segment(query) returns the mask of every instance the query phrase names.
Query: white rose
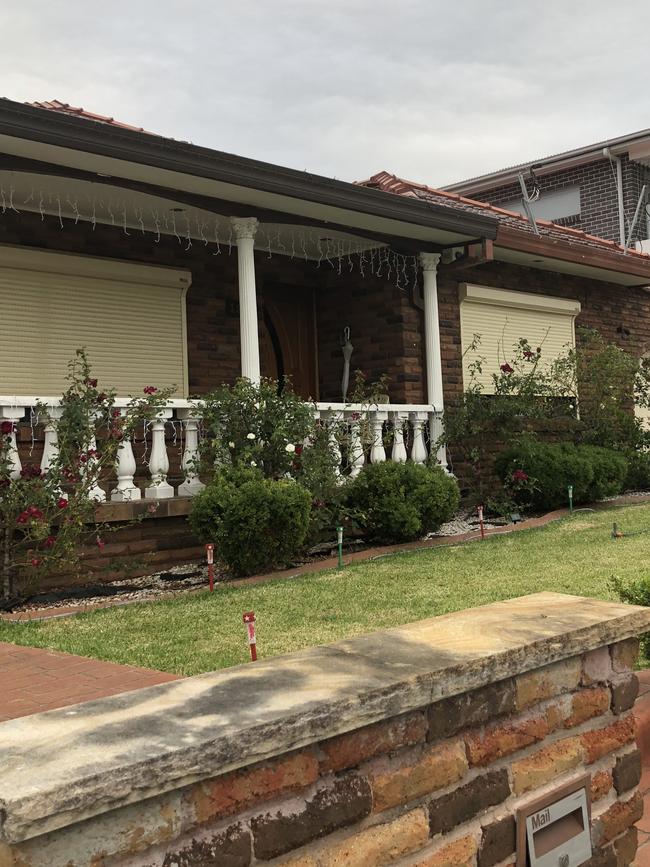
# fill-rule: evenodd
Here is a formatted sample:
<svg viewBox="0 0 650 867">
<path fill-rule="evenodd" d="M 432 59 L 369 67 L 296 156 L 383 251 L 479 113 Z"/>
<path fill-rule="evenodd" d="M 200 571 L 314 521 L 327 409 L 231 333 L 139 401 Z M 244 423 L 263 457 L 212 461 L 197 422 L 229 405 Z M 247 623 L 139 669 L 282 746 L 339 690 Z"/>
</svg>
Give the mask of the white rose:
<svg viewBox="0 0 650 867">
<path fill-rule="evenodd" d="M 250 464 L 252 467 L 256 467 L 257 465 L 257 464 L 253 459 L 250 463 Z"/>
<path fill-rule="evenodd" d="M 295 445 L 288 443 L 285 447 L 285 451 L 289 453 L 294 453 L 295 451 Z"/>
<path fill-rule="evenodd" d="M 232 441 L 228 442 L 229 448 L 234 449 L 235 447 L 235 443 Z"/>
<path fill-rule="evenodd" d="M 256 436 L 254 433 L 250 432 L 247 435 L 247 439 L 249 440 L 253 440 L 257 437 Z"/>
</svg>

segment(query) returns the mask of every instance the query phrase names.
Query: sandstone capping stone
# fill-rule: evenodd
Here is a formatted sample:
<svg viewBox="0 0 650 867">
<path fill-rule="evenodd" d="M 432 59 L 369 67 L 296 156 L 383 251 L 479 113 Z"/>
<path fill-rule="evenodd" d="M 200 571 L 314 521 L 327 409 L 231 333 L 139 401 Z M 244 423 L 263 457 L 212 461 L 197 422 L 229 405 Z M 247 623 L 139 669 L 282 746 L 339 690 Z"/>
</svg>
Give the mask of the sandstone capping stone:
<svg viewBox="0 0 650 867">
<path fill-rule="evenodd" d="M 125 805 L 200 782 L 405 713 L 420 710 L 457 695 L 616 643 L 650 630 L 650 609 L 554 593 L 540 593 L 449 615 L 245 665 L 2 723 L 0 727 L 0 839 L 12 844 Z M 617 665 L 630 660 L 635 642 L 611 653 Z"/>
</svg>

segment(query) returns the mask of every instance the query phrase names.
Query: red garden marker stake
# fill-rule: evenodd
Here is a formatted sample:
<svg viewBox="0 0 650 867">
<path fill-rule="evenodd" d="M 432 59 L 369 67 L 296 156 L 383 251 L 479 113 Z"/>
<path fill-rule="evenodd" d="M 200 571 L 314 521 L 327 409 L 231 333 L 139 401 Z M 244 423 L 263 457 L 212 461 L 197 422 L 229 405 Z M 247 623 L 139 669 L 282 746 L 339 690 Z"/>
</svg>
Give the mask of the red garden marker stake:
<svg viewBox="0 0 650 867">
<path fill-rule="evenodd" d="M 255 615 L 253 611 L 243 613 L 243 621 L 247 629 L 247 638 L 250 650 L 251 657 L 251 661 L 256 661 L 257 659 L 256 643 L 255 620 Z"/>
<path fill-rule="evenodd" d="M 208 568 L 209 584 L 210 593 L 214 591 L 214 544 L 206 544 L 206 556 Z"/>
<path fill-rule="evenodd" d="M 484 525 L 484 521 L 483 506 L 479 505 L 477 510 L 478 514 L 480 529 L 481 539 L 483 540 L 485 538 Z"/>
</svg>

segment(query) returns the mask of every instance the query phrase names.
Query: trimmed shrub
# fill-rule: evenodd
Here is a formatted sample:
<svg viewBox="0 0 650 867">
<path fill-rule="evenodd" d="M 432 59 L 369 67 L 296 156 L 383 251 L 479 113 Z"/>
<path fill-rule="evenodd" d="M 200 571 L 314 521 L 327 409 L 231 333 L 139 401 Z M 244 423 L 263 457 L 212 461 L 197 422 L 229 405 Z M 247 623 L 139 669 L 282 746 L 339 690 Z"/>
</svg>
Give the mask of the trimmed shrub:
<svg viewBox="0 0 650 867">
<path fill-rule="evenodd" d="M 254 471 L 233 471 L 219 474 L 210 485 L 194 499 L 189 519 L 192 529 L 202 542 L 214 542 L 216 555 L 237 577 L 288 567 L 302 551 L 309 524 L 311 497 L 307 490 L 292 480 L 267 480 Z"/>
<path fill-rule="evenodd" d="M 454 515 L 459 503 L 459 494 L 457 482 L 439 467 L 432 467 L 410 463 L 385 462 L 380 464 L 367 465 L 349 485 L 347 502 L 365 536 L 371 540 L 387 543 L 413 540 L 435 530 Z"/>
<path fill-rule="evenodd" d="M 650 490 L 650 452 L 646 451 L 631 450 L 625 453 L 628 464 L 628 470 L 625 485 L 625 490 L 640 491 Z"/>
<path fill-rule="evenodd" d="M 555 509 L 568 504 L 568 486 L 573 486 L 573 503 L 584 503 L 620 493 L 624 486 L 628 469 L 625 457 L 618 452 L 595 446 L 577 446 L 571 443 L 544 443 L 531 438 L 522 437 L 517 443 L 498 456 L 495 462 L 497 472 L 504 486 L 518 504 L 541 510 Z"/>
</svg>

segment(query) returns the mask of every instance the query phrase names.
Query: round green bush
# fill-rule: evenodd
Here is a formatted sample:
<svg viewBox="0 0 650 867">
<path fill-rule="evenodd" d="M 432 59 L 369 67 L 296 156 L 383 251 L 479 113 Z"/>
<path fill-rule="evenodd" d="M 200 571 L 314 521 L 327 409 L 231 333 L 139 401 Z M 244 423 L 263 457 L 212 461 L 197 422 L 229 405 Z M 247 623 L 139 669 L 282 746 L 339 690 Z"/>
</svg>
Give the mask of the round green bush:
<svg viewBox="0 0 650 867">
<path fill-rule="evenodd" d="M 215 556 L 226 564 L 235 575 L 242 576 L 288 567 L 302 550 L 309 524 L 311 497 L 307 490 L 292 480 L 271 480 L 253 472 L 240 471 L 221 474 L 193 500 L 189 518 L 191 527 L 200 541 L 215 543 Z"/>
<path fill-rule="evenodd" d="M 439 467 L 432 467 L 411 463 L 385 462 L 366 466 L 348 487 L 347 502 L 365 536 L 371 540 L 387 543 L 413 540 L 435 530 L 454 515 L 459 503 L 459 490 L 455 479 L 447 474 Z"/>
<path fill-rule="evenodd" d="M 625 483 L 625 489 L 633 491 L 645 491 L 650 490 L 650 452 L 642 450 L 629 450 L 624 453 L 628 463 L 628 471 Z"/>
<path fill-rule="evenodd" d="M 577 504 L 593 501 L 617 494 L 623 489 L 627 473 L 627 462 L 624 456 L 615 451 L 601 447 L 568 443 L 548 443 L 529 438 L 523 438 L 500 454 L 495 461 L 495 468 L 505 488 L 520 505 L 540 510 L 550 510 L 568 505 L 568 487 L 573 486 L 573 502 Z M 516 477 L 523 472 L 527 478 L 522 481 Z"/>
</svg>

